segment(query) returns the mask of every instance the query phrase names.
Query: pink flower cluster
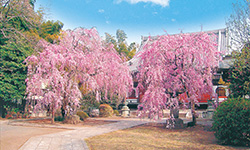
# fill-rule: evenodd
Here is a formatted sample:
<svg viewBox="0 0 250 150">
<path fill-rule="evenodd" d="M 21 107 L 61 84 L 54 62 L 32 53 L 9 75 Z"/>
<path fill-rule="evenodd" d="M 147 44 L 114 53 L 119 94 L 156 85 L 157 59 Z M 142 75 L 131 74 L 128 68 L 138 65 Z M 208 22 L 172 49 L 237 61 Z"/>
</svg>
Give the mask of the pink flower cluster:
<svg viewBox="0 0 250 150">
<path fill-rule="evenodd" d="M 121 99 L 126 96 L 127 89 L 132 85 L 132 79 L 127 66 L 113 47 L 114 46 L 103 42 L 95 28 L 89 29 L 78 28 L 77 30 L 63 32 L 58 44 L 51 44 L 43 40 L 40 43 L 44 50 L 36 55 L 32 55 L 25 60 L 28 66 L 28 78 L 26 79 L 27 85 L 27 99 L 32 100 L 36 100 L 37 103 L 36 108 L 42 108 L 48 106 L 53 109 L 56 109 L 63 105 L 71 106 L 78 106 L 80 97 L 81 98 L 83 93 L 80 89 L 80 87 L 84 87 L 85 91 L 97 93 L 95 94 L 98 101 L 100 98 L 100 92 L 105 93 L 105 98 L 107 98 L 108 92 L 111 96 L 115 94 Z"/>
<path fill-rule="evenodd" d="M 171 107 L 178 107 L 179 99 L 179 95 L 186 94 L 186 102 L 190 102 L 192 104 L 196 103 L 198 98 L 205 93 L 212 93 L 212 71 L 218 64 L 219 58 L 219 54 L 217 51 L 216 37 L 212 34 L 203 33 L 189 34 L 167 35 L 160 36 L 155 40 L 149 39 L 143 50 L 135 57 L 139 57 L 141 61 L 139 71 L 139 83 L 138 88 L 145 93 L 142 100 L 143 102 L 139 109 L 142 114 L 140 115 L 149 115 L 153 119 L 156 115 L 162 117 L 162 110 L 168 106 Z"/>
</svg>

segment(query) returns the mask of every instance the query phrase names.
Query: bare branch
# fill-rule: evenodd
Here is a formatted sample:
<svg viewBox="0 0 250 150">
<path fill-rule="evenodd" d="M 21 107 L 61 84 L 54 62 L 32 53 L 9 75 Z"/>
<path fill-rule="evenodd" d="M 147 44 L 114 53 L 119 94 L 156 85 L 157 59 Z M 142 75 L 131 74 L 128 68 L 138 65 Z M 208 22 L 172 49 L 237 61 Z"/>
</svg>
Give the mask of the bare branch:
<svg viewBox="0 0 250 150">
<path fill-rule="evenodd" d="M 230 41 L 231 49 L 233 50 L 237 50 L 241 49 L 243 45 L 250 42 L 250 2 L 247 0 L 245 0 L 243 4 L 239 2 L 235 4 L 234 5 L 234 12 L 230 17 L 226 23 L 228 30 L 229 37 Z"/>
</svg>

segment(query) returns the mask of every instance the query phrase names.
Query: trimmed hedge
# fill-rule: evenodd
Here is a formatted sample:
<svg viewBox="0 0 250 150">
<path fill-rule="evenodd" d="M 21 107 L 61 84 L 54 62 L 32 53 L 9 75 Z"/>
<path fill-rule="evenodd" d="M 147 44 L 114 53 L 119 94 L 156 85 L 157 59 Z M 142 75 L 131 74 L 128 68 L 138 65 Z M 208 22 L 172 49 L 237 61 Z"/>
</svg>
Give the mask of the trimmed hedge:
<svg viewBox="0 0 250 150">
<path fill-rule="evenodd" d="M 119 116 L 120 115 L 118 110 L 114 110 L 114 115 Z"/>
<path fill-rule="evenodd" d="M 77 115 L 81 118 L 79 119 L 82 120 L 82 121 L 89 117 L 87 113 L 83 111 L 79 111 L 75 114 Z"/>
<path fill-rule="evenodd" d="M 246 100 L 242 98 L 232 98 L 221 103 L 216 110 L 213 117 L 214 121 L 213 125 L 213 129 L 215 132 L 215 137 L 219 140 L 220 144 L 239 145 L 246 146 L 250 146 L 250 100 Z"/>
<path fill-rule="evenodd" d="M 113 110 L 113 109 L 110 105 L 106 104 L 102 104 L 99 106 L 100 116 L 101 117 L 108 117 L 113 116 L 114 111 Z"/>
</svg>

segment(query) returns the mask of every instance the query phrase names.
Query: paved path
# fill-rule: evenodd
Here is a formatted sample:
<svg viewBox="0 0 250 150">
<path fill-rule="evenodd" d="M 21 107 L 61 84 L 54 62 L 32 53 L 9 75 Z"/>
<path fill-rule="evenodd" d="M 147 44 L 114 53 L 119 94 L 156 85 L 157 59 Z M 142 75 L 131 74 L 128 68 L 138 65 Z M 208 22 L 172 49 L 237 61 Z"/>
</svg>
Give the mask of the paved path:
<svg viewBox="0 0 250 150">
<path fill-rule="evenodd" d="M 106 133 L 114 131 L 128 128 L 144 124 L 150 122 L 148 121 L 143 121 L 136 119 L 134 120 L 119 120 L 118 122 L 102 125 L 92 127 L 88 127 L 78 128 L 76 130 L 72 130 L 58 133 L 51 134 L 35 137 L 30 138 L 19 150 L 88 150 L 88 147 L 84 140 L 86 138 Z"/>
<path fill-rule="evenodd" d="M 147 120 L 131 119 L 127 119 L 123 120 L 112 120 L 118 122 L 108 124 L 91 127 L 87 127 L 75 128 L 72 130 L 56 133 L 39 136 L 30 138 L 19 150 L 88 150 L 88 147 L 84 140 L 86 138 L 107 133 L 118 130 L 129 128 L 151 122 L 151 121 Z M 205 120 L 197 120 L 197 124 L 207 125 L 211 125 L 213 121 Z M 163 123 L 167 120 L 163 119 L 156 122 L 160 123 Z M 191 120 L 185 119 L 182 120 L 186 123 Z"/>
</svg>

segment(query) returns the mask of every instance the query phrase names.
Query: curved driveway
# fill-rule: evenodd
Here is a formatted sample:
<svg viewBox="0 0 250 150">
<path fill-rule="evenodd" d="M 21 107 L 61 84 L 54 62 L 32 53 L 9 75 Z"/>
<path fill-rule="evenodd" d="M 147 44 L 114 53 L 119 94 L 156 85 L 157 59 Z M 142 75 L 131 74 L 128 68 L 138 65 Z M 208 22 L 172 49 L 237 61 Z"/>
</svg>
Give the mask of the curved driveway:
<svg viewBox="0 0 250 150">
<path fill-rule="evenodd" d="M 150 120 L 143 120 L 132 118 L 128 119 L 116 120 L 108 120 L 111 121 L 117 121 L 114 123 L 106 124 L 97 126 L 89 127 L 84 127 L 68 128 L 74 130 L 68 130 L 66 131 L 49 134 L 36 136 L 29 139 L 20 149 L 21 150 L 88 150 L 88 147 L 84 140 L 86 138 L 106 133 L 118 130 L 129 128 L 151 122 Z M 7 126 L 3 129 L 10 130 L 21 128 L 25 128 L 24 132 L 28 130 L 34 130 L 37 128 L 33 127 L 23 127 Z M 198 120 L 197 124 L 210 125 L 212 124 L 212 121 L 208 120 Z M 163 119 L 156 122 L 164 122 L 167 120 Z M 183 119 L 185 123 L 189 121 L 187 119 Z M 52 127 L 54 126 L 49 125 Z M 46 130 L 46 128 L 43 129 Z M 3 125 L 1 128 L 2 129 Z"/>
<path fill-rule="evenodd" d="M 114 131 L 128 128 L 144 124 L 148 122 L 149 121 L 143 121 L 136 119 L 134 120 L 118 120 L 118 122 L 102 125 L 91 127 L 86 127 L 78 128 L 74 130 L 67 131 L 39 136 L 30 138 L 19 150 L 88 150 L 88 147 L 84 140 L 86 138 L 106 133 Z"/>
</svg>

